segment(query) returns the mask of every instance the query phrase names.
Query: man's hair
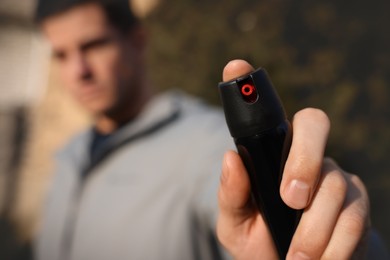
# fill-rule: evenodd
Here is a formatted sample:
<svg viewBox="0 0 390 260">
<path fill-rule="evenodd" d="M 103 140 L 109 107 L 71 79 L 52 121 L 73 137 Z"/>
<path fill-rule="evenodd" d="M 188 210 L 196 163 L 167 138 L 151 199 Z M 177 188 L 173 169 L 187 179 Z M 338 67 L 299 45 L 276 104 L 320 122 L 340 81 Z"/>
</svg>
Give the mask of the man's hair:
<svg viewBox="0 0 390 260">
<path fill-rule="evenodd" d="M 127 32 L 132 29 L 135 25 L 139 23 L 138 19 L 133 13 L 129 4 L 129 0 L 38 0 L 38 2 L 35 13 L 35 19 L 36 23 L 40 24 L 46 19 L 50 17 L 60 13 L 77 6 L 84 4 L 91 3 L 95 3 L 101 6 L 105 13 L 110 24 L 116 28 L 123 32 Z"/>
</svg>

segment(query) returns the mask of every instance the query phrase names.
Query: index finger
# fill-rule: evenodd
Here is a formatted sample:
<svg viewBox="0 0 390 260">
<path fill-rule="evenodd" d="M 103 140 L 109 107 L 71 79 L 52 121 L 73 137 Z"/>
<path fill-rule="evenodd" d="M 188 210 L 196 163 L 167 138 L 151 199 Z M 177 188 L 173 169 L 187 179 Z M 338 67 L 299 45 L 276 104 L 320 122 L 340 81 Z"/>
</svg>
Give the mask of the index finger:
<svg viewBox="0 0 390 260">
<path fill-rule="evenodd" d="M 289 206 L 296 209 L 300 209 L 304 208 L 309 204 L 320 178 L 322 164 L 330 127 L 330 121 L 326 114 L 321 110 L 312 108 L 308 108 L 298 112 L 294 117 L 293 123 L 293 139 L 288 158 L 285 165 L 282 181 L 280 189 L 282 200 Z"/>
</svg>

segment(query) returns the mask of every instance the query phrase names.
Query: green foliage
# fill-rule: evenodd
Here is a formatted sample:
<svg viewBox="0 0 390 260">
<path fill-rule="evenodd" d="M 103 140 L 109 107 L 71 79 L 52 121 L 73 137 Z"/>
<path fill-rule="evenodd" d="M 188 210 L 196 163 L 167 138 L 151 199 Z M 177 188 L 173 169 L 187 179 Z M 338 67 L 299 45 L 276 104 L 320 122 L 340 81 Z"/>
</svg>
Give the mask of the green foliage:
<svg viewBox="0 0 390 260">
<path fill-rule="evenodd" d="M 390 153 L 390 129 L 389 50 L 390 42 L 388 29 L 390 1 L 380 0 L 369 3 L 365 1 L 303 1 L 208 0 L 182 0 L 162 2 L 161 7 L 146 20 L 151 39 L 149 49 L 150 74 L 159 90 L 176 87 L 201 96 L 214 104 L 219 102 L 216 84 L 220 81 L 223 67 L 231 59 L 244 58 L 256 66 L 261 66 L 267 69 L 290 115 L 306 106 L 318 107 L 326 111 L 332 120 L 332 130 L 328 150 L 328 154 L 336 158 L 345 169 L 358 174 L 367 184 L 371 194 L 374 224 L 387 238 L 387 242 L 390 246 L 390 226 L 385 223 L 390 217 L 390 183 L 388 158 Z"/>
</svg>

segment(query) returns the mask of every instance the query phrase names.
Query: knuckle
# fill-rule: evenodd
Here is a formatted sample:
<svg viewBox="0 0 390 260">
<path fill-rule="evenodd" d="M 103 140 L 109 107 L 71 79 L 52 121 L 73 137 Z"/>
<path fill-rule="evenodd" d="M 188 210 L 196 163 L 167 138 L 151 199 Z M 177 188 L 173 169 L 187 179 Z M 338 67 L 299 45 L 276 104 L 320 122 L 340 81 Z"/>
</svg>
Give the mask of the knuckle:
<svg viewBox="0 0 390 260">
<path fill-rule="evenodd" d="M 346 197 L 348 189 L 348 184 L 346 180 L 341 172 L 335 169 L 332 170 L 328 172 L 325 172 L 319 185 L 319 187 L 320 191 L 326 194 L 331 198 L 332 198 L 340 203 L 343 203 Z"/>
<path fill-rule="evenodd" d="M 349 179 L 353 186 L 354 191 L 357 195 L 356 203 L 356 207 L 355 210 L 361 215 L 365 218 L 369 218 L 368 214 L 370 207 L 370 203 L 367 190 L 362 180 L 357 175 L 351 174 L 347 174 L 349 175 Z"/>
<path fill-rule="evenodd" d="M 318 240 L 316 236 L 313 236 L 312 239 L 308 239 L 304 241 L 301 241 L 300 244 L 295 246 L 293 250 L 295 252 L 299 252 L 304 253 L 305 256 L 309 259 L 319 259 L 319 257 L 325 246 L 323 242 Z"/>
<path fill-rule="evenodd" d="M 340 257 L 337 253 L 331 252 L 327 252 L 323 255 L 322 255 L 320 259 L 323 260 L 329 260 L 338 259 Z"/>
<path fill-rule="evenodd" d="M 294 178 L 298 178 L 308 182 L 310 182 L 312 178 L 316 178 L 318 174 L 320 171 L 322 162 L 319 160 L 314 159 L 316 158 L 308 158 L 310 157 L 303 155 L 298 156 L 300 157 L 295 157 L 294 159 L 286 170 L 290 176 Z"/>
<path fill-rule="evenodd" d="M 364 195 L 367 196 L 367 192 L 365 186 L 363 182 L 360 178 L 360 177 L 354 174 L 348 174 L 349 177 L 351 182 L 362 192 L 364 192 Z"/>
<path fill-rule="evenodd" d="M 353 237 L 362 237 L 365 231 L 368 227 L 368 215 L 366 205 L 365 203 L 357 203 L 348 213 L 346 218 L 344 220 L 342 225 L 346 233 Z"/>
<path fill-rule="evenodd" d="M 366 219 L 365 215 L 364 210 L 355 210 L 350 213 L 348 217 L 344 222 L 343 224 L 345 232 L 350 235 L 354 237 L 361 237 L 363 234 L 365 229 L 366 223 Z"/>
<path fill-rule="evenodd" d="M 330 165 L 334 166 L 337 166 L 337 162 L 332 158 L 327 156 L 325 158 L 324 156 L 323 162 L 324 166 L 332 166 Z"/>
<path fill-rule="evenodd" d="M 354 174 L 349 174 L 352 182 L 359 185 L 360 186 L 364 186 L 363 182 L 360 178 L 360 177 Z"/>
<path fill-rule="evenodd" d="M 327 177 L 328 187 L 329 191 L 333 193 L 342 195 L 343 199 L 344 198 L 347 191 L 348 184 L 343 175 L 340 171 L 335 170 L 335 171 L 330 172 Z"/>
</svg>

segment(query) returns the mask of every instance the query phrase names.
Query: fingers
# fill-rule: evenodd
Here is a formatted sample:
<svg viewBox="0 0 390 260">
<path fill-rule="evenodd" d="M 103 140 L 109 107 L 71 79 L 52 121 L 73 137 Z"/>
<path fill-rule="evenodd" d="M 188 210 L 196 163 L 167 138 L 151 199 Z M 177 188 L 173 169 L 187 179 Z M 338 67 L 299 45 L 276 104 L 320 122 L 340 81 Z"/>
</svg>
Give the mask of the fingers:
<svg viewBox="0 0 390 260">
<path fill-rule="evenodd" d="M 243 60 L 231 60 L 225 67 L 223 71 L 223 81 L 228 81 L 241 76 L 249 73 L 253 71 L 254 69 L 249 63 Z"/>
<path fill-rule="evenodd" d="M 292 251 L 293 259 L 298 255 L 302 257 L 305 256 L 309 259 L 319 259 L 327 246 L 338 218 L 339 213 L 343 205 L 345 196 L 347 189 L 347 184 L 340 169 L 334 164 L 324 163 L 322 178 L 320 179 L 319 188 L 312 202 L 303 214 L 297 229 L 294 235 L 290 248 Z"/>
<path fill-rule="evenodd" d="M 330 159 L 325 159 L 321 178 L 318 185 L 318 189 L 310 205 L 305 210 L 292 241 L 288 255 L 288 259 L 350 259 L 368 226 L 367 220 L 368 208 L 368 201 L 367 194 L 363 185 L 356 177 L 345 173 Z"/>
<path fill-rule="evenodd" d="M 353 255 L 357 259 L 363 259 L 367 249 L 365 245 L 367 241 L 370 226 L 368 213 L 369 211 L 369 201 L 366 189 L 360 179 L 356 175 L 345 174 L 349 189 L 343 208 L 343 210 L 340 215 L 327 248 L 323 255 L 325 259 L 351 259 Z"/>
<path fill-rule="evenodd" d="M 286 204 L 295 209 L 303 209 L 309 204 L 317 185 L 320 176 L 323 158 L 330 127 L 330 121 L 324 112 L 318 109 L 309 108 L 300 111 L 294 116 L 293 125 L 293 139 L 289 155 L 285 165 L 284 172 L 280 189 L 282 198 Z"/>
</svg>

